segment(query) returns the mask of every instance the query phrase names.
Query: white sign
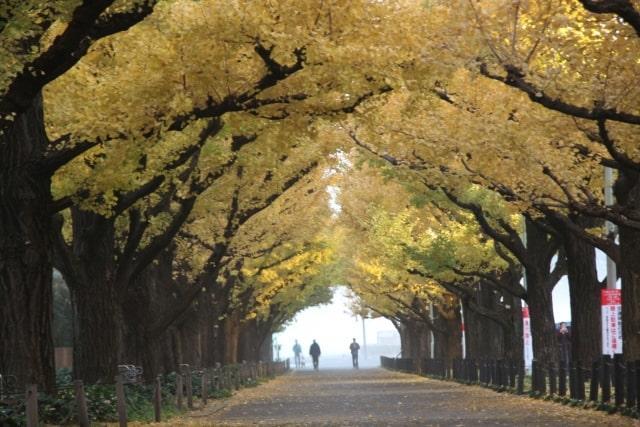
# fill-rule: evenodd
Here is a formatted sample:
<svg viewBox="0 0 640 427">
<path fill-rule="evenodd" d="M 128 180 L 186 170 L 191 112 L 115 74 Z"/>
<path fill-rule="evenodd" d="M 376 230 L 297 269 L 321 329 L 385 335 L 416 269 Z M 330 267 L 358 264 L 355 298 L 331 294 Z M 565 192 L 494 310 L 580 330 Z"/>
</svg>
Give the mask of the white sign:
<svg viewBox="0 0 640 427">
<path fill-rule="evenodd" d="M 602 331 L 602 354 L 607 355 L 622 354 L 622 347 L 623 343 L 622 336 L 622 308 L 621 304 L 622 300 L 620 289 L 603 289 L 601 292 Z"/>
<path fill-rule="evenodd" d="M 524 357 L 525 367 L 530 368 L 532 364 L 533 356 L 531 329 L 529 310 L 528 306 L 523 306 L 522 310 L 523 328 Z"/>
</svg>

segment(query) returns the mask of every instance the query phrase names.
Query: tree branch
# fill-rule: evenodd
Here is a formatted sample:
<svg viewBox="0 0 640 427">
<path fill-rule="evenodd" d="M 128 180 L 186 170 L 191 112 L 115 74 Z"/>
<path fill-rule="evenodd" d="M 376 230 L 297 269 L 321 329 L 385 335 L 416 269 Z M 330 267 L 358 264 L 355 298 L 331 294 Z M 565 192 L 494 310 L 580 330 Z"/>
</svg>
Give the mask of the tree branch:
<svg viewBox="0 0 640 427">
<path fill-rule="evenodd" d="M 585 9 L 593 13 L 602 14 L 615 14 L 628 24 L 635 30 L 636 34 L 640 37 L 640 13 L 634 7 L 630 0 L 579 0 Z"/>
</svg>

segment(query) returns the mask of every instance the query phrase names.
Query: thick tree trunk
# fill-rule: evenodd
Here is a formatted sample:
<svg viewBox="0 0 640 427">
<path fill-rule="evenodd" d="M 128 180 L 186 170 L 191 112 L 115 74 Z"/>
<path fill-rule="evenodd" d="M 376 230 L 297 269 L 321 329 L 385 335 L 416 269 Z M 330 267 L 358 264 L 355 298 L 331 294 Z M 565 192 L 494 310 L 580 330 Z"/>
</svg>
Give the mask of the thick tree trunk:
<svg viewBox="0 0 640 427">
<path fill-rule="evenodd" d="M 481 328 L 480 343 L 480 357 L 496 359 L 504 357 L 504 331 L 502 326 L 493 320 L 482 316 L 477 316 Z M 496 312 L 498 308 L 498 297 L 490 286 L 479 284 L 478 304 L 487 309 Z M 471 312 L 466 309 L 465 316 Z M 464 325 L 469 325 L 468 319 Z"/>
<path fill-rule="evenodd" d="M 627 360 L 640 360 L 640 263 L 638 259 L 640 252 L 640 231 L 626 226 L 619 226 L 620 256 L 620 264 L 618 268 L 622 282 L 622 317 L 623 339 L 623 352 Z M 618 203 L 629 209 L 640 211 L 640 173 L 621 170 L 614 189 Z"/>
<path fill-rule="evenodd" d="M 395 326 L 398 331 L 400 338 L 401 353 L 400 356 L 404 358 L 408 358 L 410 354 L 411 350 L 410 348 L 411 344 L 409 338 L 407 323 L 406 322 L 402 322 Z"/>
<path fill-rule="evenodd" d="M 547 233 L 527 219 L 527 234 L 528 254 L 532 267 L 526 269 L 527 289 L 527 300 L 531 321 L 531 329 L 534 358 L 545 365 L 558 364 L 558 347 L 553 310 L 552 293 L 555 283 L 551 283 L 550 263 L 545 254 L 548 250 L 549 241 Z"/>
<path fill-rule="evenodd" d="M 224 319 L 225 339 L 225 345 L 224 364 L 235 364 L 238 360 L 238 346 L 240 323 L 239 314 L 237 311 L 233 311 Z"/>
<path fill-rule="evenodd" d="M 100 381 L 112 381 L 117 373 L 117 366 L 121 361 L 122 353 L 122 338 L 124 327 L 121 306 L 122 295 L 118 293 L 115 284 L 116 269 L 114 249 L 114 221 L 97 214 L 72 207 L 73 229 L 73 241 L 72 252 L 77 264 L 72 277 L 65 275 L 65 279 L 69 285 L 74 308 L 74 377 L 89 383 Z"/>
<path fill-rule="evenodd" d="M 505 344 L 505 356 L 507 359 L 521 361 L 524 359 L 523 327 L 522 310 L 522 302 L 520 298 L 509 295 L 510 296 L 505 295 L 505 302 L 509 305 L 512 328 L 505 330 L 505 336 L 504 340 Z"/>
<path fill-rule="evenodd" d="M 51 178 L 49 173 L 42 170 L 41 164 L 48 142 L 44 127 L 42 100 L 38 95 L 30 109 L 16 118 L 14 126 L 5 134 L 0 136 L 0 367 L 0 374 L 16 376 L 20 384 L 35 383 L 51 392 L 55 384 L 52 330 L 52 273 L 53 269 L 51 257 L 52 239 L 52 226 L 49 205 L 51 201 Z"/>
<path fill-rule="evenodd" d="M 179 331 L 181 337 L 180 341 L 182 346 L 183 363 L 189 364 L 193 367 L 202 367 L 202 343 L 200 331 L 198 324 L 198 314 L 194 310 L 190 315 L 185 317 L 182 323 L 176 325 Z"/>
<path fill-rule="evenodd" d="M 148 328 L 166 307 L 170 307 L 175 301 L 172 272 L 173 250 L 170 248 L 161 252 L 158 258 L 158 263 L 151 264 L 138 276 L 132 286 L 128 287 L 122 306 L 124 317 L 125 329 L 123 349 L 124 356 L 122 360 L 130 364 L 142 365 L 146 378 L 152 380 L 160 373 L 175 371 L 178 365 L 175 359 L 172 343 L 172 329 L 156 336 L 151 334 Z"/>
<path fill-rule="evenodd" d="M 555 325 L 552 300 L 552 290 L 542 284 L 529 286 L 528 291 L 528 302 L 531 324 L 532 343 L 534 358 L 545 365 L 557 364 L 558 360 L 558 346 L 555 331 Z M 527 272 L 527 277 L 531 278 L 530 283 L 536 283 L 538 275 Z"/>
<path fill-rule="evenodd" d="M 571 345 L 572 359 L 575 361 L 579 360 L 587 366 L 601 354 L 601 325 L 600 292 L 601 286 L 597 276 L 595 253 L 595 248 L 590 244 L 570 233 L 564 233 L 564 244 L 568 266 L 568 277 L 570 293 L 571 317 Z"/>
<path fill-rule="evenodd" d="M 273 347 L 273 334 L 269 333 L 265 339 L 263 340 L 261 345 L 258 351 L 258 359 L 265 362 L 269 362 L 274 360 Z M 281 352 L 280 357 L 285 359 Z"/>
<path fill-rule="evenodd" d="M 435 325 L 446 332 L 437 331 L 435 334 L 435 350 L 436 358 L 441 358 L 445 360 L 446 366 L 451 367 L 453 359 L 462 358 L 462 348 L 461 319 L 459 309 L 453 309 L 454 311 L 449 317 L 445 317 L 438 312 L 435 318 Z"/>
<path fill-rule="evenodd" d="M 255 319 L 251 319 L 241 323 L 238 346 L 238 361 L 256 362 L 256 361 L 260 360 L 258 329 L 257 323 Z"/>
</svg>

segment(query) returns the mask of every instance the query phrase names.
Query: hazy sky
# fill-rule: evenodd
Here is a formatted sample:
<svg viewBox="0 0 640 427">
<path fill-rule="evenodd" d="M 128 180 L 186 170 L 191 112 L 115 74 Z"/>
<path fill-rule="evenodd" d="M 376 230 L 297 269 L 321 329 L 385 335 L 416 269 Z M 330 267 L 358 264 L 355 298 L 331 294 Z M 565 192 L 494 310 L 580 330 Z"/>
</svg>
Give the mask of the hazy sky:
<svg viewBox="0 0 640 427">
<path fill-rule="evenodd" d="M 299 313 L 291 324 L 281 333 L 275 335 L 274 339 L 282 346 L 281 357 L 292 357 L 292 348 L 296 338 L 300 342 L 305 356 L 314 338 L 321 347 L 323 355 L 332 356 L 349 355 L 349 345 L 354 337 L 362 347 L 363 341 L 362 319 L 353 317 L 349 311 L 345 287 L 339 287 L 335 293 L 332 304 L 309 308 Z M 385 319 L 366 319 L 365 324 L 367 342 L 371 344 L 377 342 L 377 331 L 396 331 L 391 322 Z"/>
</svg>

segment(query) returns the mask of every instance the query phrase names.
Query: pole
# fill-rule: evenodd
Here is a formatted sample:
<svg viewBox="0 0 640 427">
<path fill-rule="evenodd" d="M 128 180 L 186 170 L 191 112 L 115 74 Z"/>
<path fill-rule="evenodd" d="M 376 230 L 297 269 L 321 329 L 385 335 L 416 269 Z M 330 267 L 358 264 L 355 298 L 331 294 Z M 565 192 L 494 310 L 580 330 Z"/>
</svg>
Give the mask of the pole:
<svg viewBox="0 0 640 427">
<path fill-rule="evenodd" d="M 435 358 L 435 345 L 433 328 L 430 328 L 430 358 L 433 359 Z M 430 318 L 432 325 L 434 321 L 434 305 L 432 301 L 430 304 Z"/>
<path fill-rule="evenodd" d="M 608 167 L 604 167 L 604 186 L 605 206 L 611 206 L 614 204 L 613 185 L 613 169 Z M 607 256 L 607 289 L 616 289 L 617 276 L 616 265 L 614 261 Z M 615 236 L 616 232 L 616 228 L 614 224 L 609 221 L 605 221 L 606 232 L 609 237 Z"/>
<path fill-rule="evenodd" d="M 367 351 L 366 336 L 365 321 L 365 317 L 363 314 L 362 319 L 362 324 L 363 344 L 363 354 L 364 360 L 367 360 Z"/>
<path fill-rule="evenodd" d="M 528 307 L 525 301 L 522 301 L 523 313 L 523 343 L 524 347 L 523 352 L 525 369 L 531 368 L 533 359 L 535 356 L 533 353 L 529 314 Z M 523 232 L 521 238 L 522 243 L 525 249 L 527 248 L 527 227 L 526 223 L 527 219 L 523 215 Z M 523 265 L 522 272 L 523 270 L 523 286 L 525 290 L 528 288 L 526 270 Z"/>
<path fill-rule="evenodd" d="M 462 351 L 462 358 L 466 360 L 466 353 L 465 332 L 465 324 L 464 311 L 464 307 L 462 301 L 460 301 L 461 324 L 461 333 L 462 347 L 461 345 Z"/>
</svg>

